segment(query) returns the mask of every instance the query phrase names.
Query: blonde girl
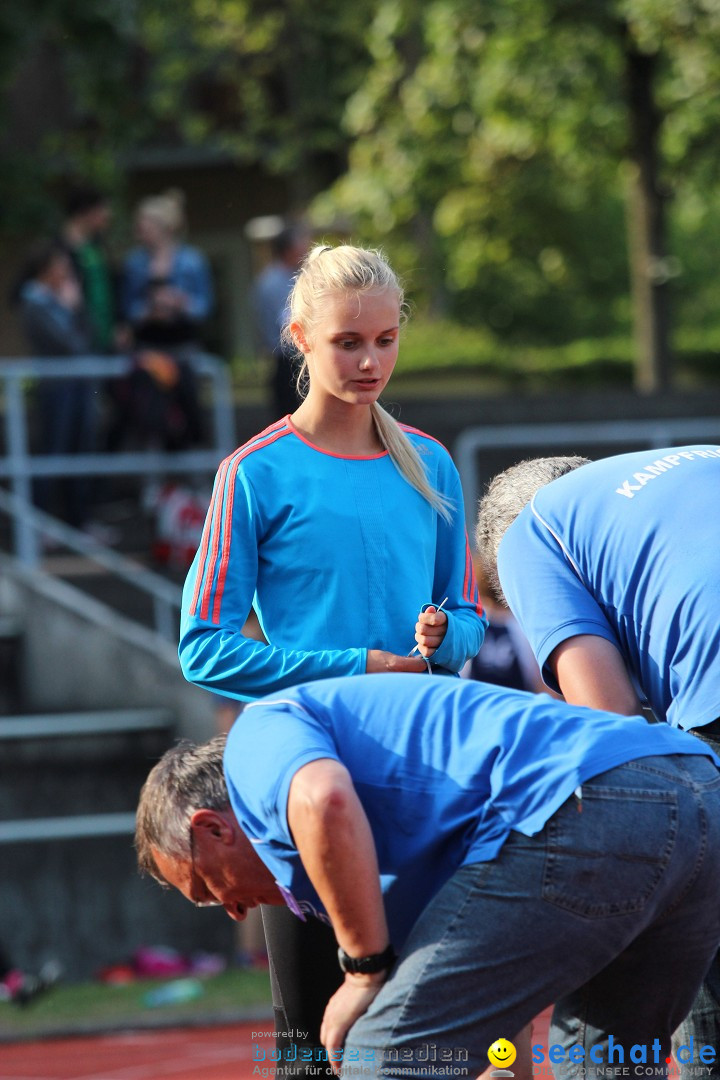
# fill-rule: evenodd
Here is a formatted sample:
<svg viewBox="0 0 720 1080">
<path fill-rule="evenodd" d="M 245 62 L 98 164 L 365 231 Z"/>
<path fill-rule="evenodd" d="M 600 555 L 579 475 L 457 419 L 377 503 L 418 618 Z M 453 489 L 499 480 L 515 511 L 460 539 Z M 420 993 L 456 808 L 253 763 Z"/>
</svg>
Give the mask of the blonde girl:
<svg viewBox="0 0 720 1080">
<path fill-rule="evenodd" d="M 378 403 L 397 361 L 404 307 L 403 288 L 381 252 L 346 246 L 313 248 L 299 272 L 289 302 L 286 336 L 298 350 L 303 399 L 298 408 L 248 441 L 223 462 L 218 472 L 202 540 L 185 586 L 180 646 L 181 664 L 188 680 L 242 702 L 306 681 L 366 672 L 407 671 L 426 678 L 428 670 L 456 673 L 480 648 L 486 622 L 479 600 L 465 529 L 461 485 L 449 453 L 431 436 L 395 421 Z M 269 941 L 278 1031 L 310 1030 L 309 1045 L 319 1045 L 319 1026 L 325 1004 L 340 979 L 330 931 L 313 920 L 304 925 L 286 909 L 263 910 Z M 265 640 L 253 640 L 242 632 L 250 608 L 256 612 Z"/>
</svg>

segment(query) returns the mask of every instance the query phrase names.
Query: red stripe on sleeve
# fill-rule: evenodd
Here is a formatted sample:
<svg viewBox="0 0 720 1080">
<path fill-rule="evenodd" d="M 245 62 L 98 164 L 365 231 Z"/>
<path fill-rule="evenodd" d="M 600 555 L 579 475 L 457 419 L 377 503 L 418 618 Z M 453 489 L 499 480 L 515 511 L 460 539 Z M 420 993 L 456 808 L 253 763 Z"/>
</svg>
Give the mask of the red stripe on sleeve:
<svg viewBox="0 0 720 1080">
<path fill-rule="evenodd" d="M 240 462 L 256 451 L 267 447 L 279 439 L 291 433 L 289 428 L 285 427 L 280 430 L 274 430 L 278 425 L 274 425 L 263 440 L 254 442 L 241 451 L 233 461 L 233 471 L 229 481 L 222 526 L 222 548 L 216 589 L 212 613 L 212 622 L 219 623 L 221 605 L 229 566 L 232 535 L 232 514 L 234 502 L 235 483 Z M 207 591 L 207 604 L 204 597 L 201 618 L 207 619 L 209 607 L 210 591 Z M 212 572 L 208 579 L 211 583 L 214 575 L 218 552 L 217 543 L 213 550 Z M 220 529 L 215 535 L 219 537 Z"/>
<path fill-rule="evenodd" d="M 462 595 L 464 600 L 469 601 L 470 599 L 468 592 L 470 577 L 470 563 L 471 559 L 468 542 L 466 538 L 466 549 L 465 568 Z"/>
<path fill-rule="evenodd" d="M 216 478 L 214 489 L 206 517 L 201 540 L 200 554 L 192 601 L 190 607 L 190 614 L 195 617 L 201 587 L 203 579 L 213 520 L 215 519 L 218 502 L 222 501 L 222 492 L 230 460 L 228 457 L 222 464 Z"/>
<path fill-rule="evenodd" d="M 225 484 L 228 472 L 237 455 L 242 454 L 255 444 L 266 445 L 261 440 L 285 424 L 285 418 L 271 425 L 231 454 L 221 464 L 216 480 L 202 535 L 198 568 L 190 611 L 191 616 L 196 615 L 203 579 L 205 583 L 200 614 L 202 618 L 207 618 L 207 613 L 217 558 L 218 541 L 216 528 L 219 518 Z M 214 537 L 212 566 L 207 574 L 207 559 L 211 535 Z"/>
<path fill-rule="evenodd" d="M 237 474 L 237 468 L 228 487 L 228 494 L 225 506 L 223 525 L 223 540 L 220 567 L 212 614 L 212 623 L 219 623 L 220 610 L 229 561 L 232 533 L 232 515 L 234 502 L 235 482 Z"/>
<path fill-rule="evenodd" d="M 199 614 L 201 619 L 207 619 L 216 567 L 220 542 L 220 520 L 222 516 L 222 507 L 225 500 L 225 490 L 227 482 L 227 477 L 234 459 L 228 458 L 223 467 L 218 485 L 218 495 L 213 506 L 212 525 L 210 532 L 212 539 L 211 555 L 208 562 Z"/>
</svg>

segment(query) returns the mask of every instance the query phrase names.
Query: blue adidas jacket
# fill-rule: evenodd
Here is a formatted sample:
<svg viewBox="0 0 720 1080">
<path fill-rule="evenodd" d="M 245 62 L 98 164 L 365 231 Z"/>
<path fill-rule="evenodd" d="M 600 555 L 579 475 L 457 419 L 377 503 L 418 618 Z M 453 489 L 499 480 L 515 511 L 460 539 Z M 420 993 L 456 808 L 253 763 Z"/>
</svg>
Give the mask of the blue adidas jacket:
<svg viewBox="0 0 720 1080">
<path fill-rule="evenodd" d="M 302 438 L 286 416 L 246 443 L 225 460 L 218 471 L 200 546 L 185 583 L 179 653 L 183 671 L 190 681 L 221 694 L 246 700 L 304 681 L 365 672 L 367 649 L 385 649 L 404 656 L 413 647 L 416 618 L 423 605 L 447 598 L 448 631 L 432 662 L 457 672 L 481 647 L 486 621 L 478 595 L 466 533 L 459 475 L 446 449 L 422 432 L 402 426 L 421 456 L 431 485 L 452 500 L 455 509 L 449 525 L 402 476 L 386 451 L 367 457 L 347 457 L 325 452 Z M 243 637 L 242 628 L 253 605 L 269 645 Z"/>
</svg>

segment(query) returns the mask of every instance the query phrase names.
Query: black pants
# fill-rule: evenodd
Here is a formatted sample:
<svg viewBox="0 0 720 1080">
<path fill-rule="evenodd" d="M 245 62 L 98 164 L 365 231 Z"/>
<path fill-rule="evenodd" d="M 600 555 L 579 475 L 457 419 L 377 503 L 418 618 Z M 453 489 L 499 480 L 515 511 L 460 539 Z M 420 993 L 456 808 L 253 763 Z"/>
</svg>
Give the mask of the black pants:
<svg viewBox="0 0 720 1080">
<path fill-rule="evenodd" d="M 296 410 L 302 399 L 296 389 L 296 361 L 294 352 L 287 349 L 278 348 L 273 353 L 273 369 L 271 379 L 271 388 L 274 419 L 280 418 Z"/>
<path fill-rule="evenodd" d="M 262 912 L 269 962 L 276 1032 L 286 1032 L 276 1039 L 276 1049 L 282 1052 L 282 1061 L 278 1063 L 277 1076 L 303 1077 L 307 1072 L 317 1080 L 323 1073 L 314 1071 L 322 1057 L 319 1032 L 324 1011 L 329 999 L 341 984 L 342 977 L 337 958 L 337 946 L 332 928 L 310 916 L 305 923 L 285 907 L 263 906 Z M 315 1062 L 298 1060 L 300 1048 L 312 1048 Z M 327 1065 L 326 1076 L 333 1076 L 332 1070 Z"/>
</svg>

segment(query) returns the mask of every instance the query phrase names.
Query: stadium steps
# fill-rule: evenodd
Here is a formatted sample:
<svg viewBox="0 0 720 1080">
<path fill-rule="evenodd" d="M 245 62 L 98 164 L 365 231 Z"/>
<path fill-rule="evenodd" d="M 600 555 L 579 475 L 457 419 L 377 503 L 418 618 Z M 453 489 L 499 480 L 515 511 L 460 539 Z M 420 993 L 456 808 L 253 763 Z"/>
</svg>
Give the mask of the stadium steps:
<svg viewBox="0 0 720 1080">
<path fill-rule="evenodd" d="M 201 920 L 180 894 L 173 895 L 138 874 L 133 839 L 137 798 L 150 769 L 179 733 L 191 735 L 196 713 L 201 731 L 210 719 L 210 707 L 194 697 L 202 692 L 187 686 L 171 661 L 175 648 L 149 634 L 127 603 L 115 619 L 108 603 L 84 603 L 68 585 L 83 580 L 99 586 L 103 575 L 92 574 L 78 561 L 57 566 L 58 574 L 32 573 L 6 559 L 0 577 L 0 860 L 0 911 L 4 912 L 0 942 L 19 967 L 35 971 L 46 959 L 59 962 L 68 981 L 91 978 L 108 966 L 129 962 L 139 947 L 164 946 L 186 953 L 203 950 L 231 956 L 234 940 L 231 923 L 221 910 Z"/>
<path fill-rule="evenodd" d="M 170 743 L 175 725 L 171 713 L 165 709 L 93 710 L 52 714 L 19 714 L 0 717 L 0 752 L 4 777 L 0 790 L 0 845 L 78 839 L 134 833 L 134 807 L 149 766 Z"/>
</svg>

